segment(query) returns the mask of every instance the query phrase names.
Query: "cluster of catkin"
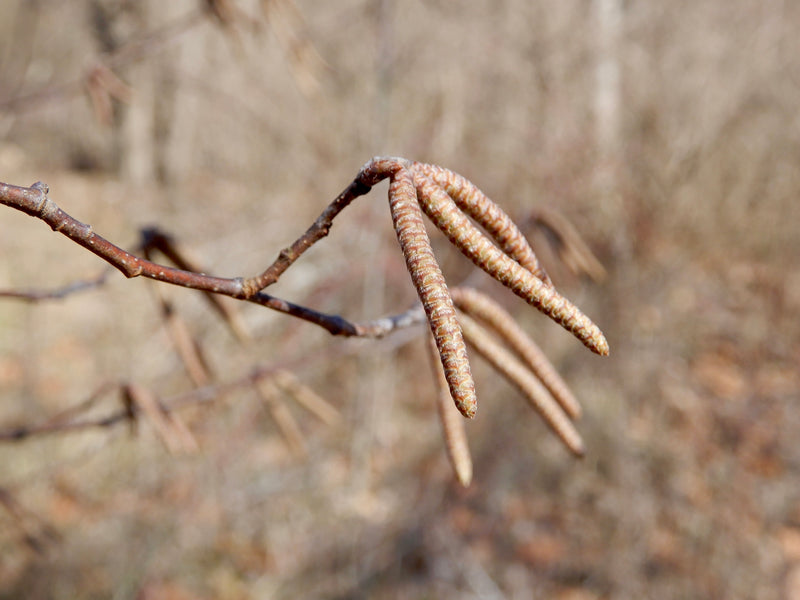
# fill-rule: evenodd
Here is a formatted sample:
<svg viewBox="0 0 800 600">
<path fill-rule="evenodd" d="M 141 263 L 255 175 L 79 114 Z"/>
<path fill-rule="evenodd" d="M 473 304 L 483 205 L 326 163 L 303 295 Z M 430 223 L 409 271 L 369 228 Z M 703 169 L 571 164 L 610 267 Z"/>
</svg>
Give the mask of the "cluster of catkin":
<svg viewBox="0 0 800 600">
<path fill-rule="evenodd" d="M 448 453 L 459 480 L 465 485 L 470 481 L 472 469 L 462 421 L 452 409 L 450 398 L 463 416 L 473 418 L 477 407 L 475 388 L 467 355 L 465 340 L 521 391 L 570 450 L 580 456 L 583 452 L 583 444 L 571 420 L 580 414 L 580 407 L 561 378 L 533 341 L 520 329 L 509 314 L 484 294 L 468 288 L 448 289 L 431 247 L 423 222 L 423 211 L 460 251 L 488 274 L 571 332 L 595 353 L 606 356 L 609 351 L 607 341 L 598 327 L 574 305 L 557 291 L 539 263 L 529 243 L 509 216 L 467 179 L 442 167 L 391 157 L 377 157 L 365 164 L 356 180 L 369 187 L 386 177 L 390 178 L 389 201 L 395 230 L 411 277 L 425 311 L 432 334 L 431 354 L 441 361 L 439 407 Z"/>
<path fill-rule="evenodd" d="M 379 181 L 389 178 L 389 201 L 396 234 L 433 335 L 433 355 L 440 364 L 440 410 L 448 451 L 460 482 L 467 484 L 471 478 L 471 465 L 461 418 L 452 408 L 451 398 L 461 415 L 470 418 L 476 414 L 477 402 L 465 341 L 488 360 L 495 369 L 520 389 L 571 451 L 580 456 L 583 444 L 571 421 L 581 411 L 568 389 L 539 349 L 504 310 L 486 296 L 470 288 L 449 290 L 432 250 L 423 221 L 423 213 L 477 266 L 575 335 L 589 348 L 600 355 L 608 354 L 608 343 L 598 327 L 555 289 L 524 236 L 510 217 L 467 179 L 445 168 L 394 157 L 375 157 L 364 165 L 353 182 L 328 206 L 305 234 L 284 250 L 262 274 L 249 278 L 218 278 L 199 272 L 163 233 L 153 230 L 144 231 L 144 260 L 101 238 L 91 227 L 72 218 L 49 199 L 47 185 L 38 182 L 27 189 L 0 183 L 0 202 L 43 220 L 46 224 L 107 261 L 128 277 L 142 276 L 203 291 L 240 336 L 239 327 L 215 297 L 220 294 L 254 302 L 317 324 L 337 335 L 378 336 L 406 323 L 408 314 L 363 325 L 351 323 L 335 315 L 326 315 L 263 293 L 309 248 L 327 234 L 335 216 L 357 197 L 366 194 Z M 205 380 L 202 361 L 176 319 L 169 320 L 186 365 L 198 385 Z M 573 235 L 546 213 L 538 216 L 558 231 L 565 246 Z M 154 263 L 147 258 L 155 250 L 164 254 L 177 268 Z M 570 262 L 584 262 L 586 252 L 579 252 L 573 242 Z M 161 302 L 166 316 L 170 317 L 169 303 Z M 603 271 L 595 263 L 593 271 Z"/>
</svg>

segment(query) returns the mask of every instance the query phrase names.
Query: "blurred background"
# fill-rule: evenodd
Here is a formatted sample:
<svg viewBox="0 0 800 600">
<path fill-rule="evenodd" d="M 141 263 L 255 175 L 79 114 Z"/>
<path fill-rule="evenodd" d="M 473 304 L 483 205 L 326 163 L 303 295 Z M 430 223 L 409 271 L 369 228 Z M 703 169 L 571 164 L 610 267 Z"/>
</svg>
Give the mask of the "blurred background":
<svg viewBox="0 0 800 600">
<path fill-rule="evenodd" d="M 42 303 L 0 298 L 0 431 L 53 422 L 74 406 L 83 418 L 101 418 L 123 408 L 118 385 L 132 383 L 167 402 L 187 401 L 163 434 L 149 420 L 0 442 L 0 598 L 104 598 L 154 600 L 277 598 L 800 598 L 800 413 L 800 259 L 800 3 L 777 0 L 638 2 L 607 0 L 526 1 L 246 0 L 4 0 L 0 5 L 0 180 L 17 186 L 45 180 L 59 206 L 118 245 L 135 249 L 141 228 L 158 223 L 208 273 L 231 277 L 257 274 L 300 234 L 373 155 L 397 155 L 443 165 L 469 178 L 523 224 L 537 208 L 554 208 L 573 223 L 608 271 L 602 281 L 576 276 L 566 269 L 541 232 L 530 232 L 557 286 L 600 325 L 611 343 L 611 357 L 595 357 L 559 327 L 487 279 L 476 280 L 537 339 L 584 405 L 585 459 L 571 458 L 518 393 L 476 357 L 473 361 L 481 409 L 468 429 L 476 476 L 468 490 L 456 484 L 443 451 L 421 327 L 378 340 L 346 340 L 257 306 L 232 304 L 252 340 L 242 343 L 199 294 L 111 273 L 103 286 Z M 416 298 L 390 225 L 385 183 L 341 213 L 332 230 L 270 290 L 283 298 L 356 320 L 402 312 Z M 101 261 L 29 216 L 0 209 L 0 289 L 51 290 L 104 273 Z M 258 393 L 253 384 L 193 397 L 193 388 L 236 381 L 278 365 L 338 410 L 340 419 L 320 420 L 287 397 Z M 207 364 L 201 376 L 186 369 L 161 311 L 167 301 Z M 431 236 L 449 282 L 457 283 L 475 271 L 438 233 Z M 289 411 L 298 427 L 291 438 L 275 416 Z"/>
</svg>

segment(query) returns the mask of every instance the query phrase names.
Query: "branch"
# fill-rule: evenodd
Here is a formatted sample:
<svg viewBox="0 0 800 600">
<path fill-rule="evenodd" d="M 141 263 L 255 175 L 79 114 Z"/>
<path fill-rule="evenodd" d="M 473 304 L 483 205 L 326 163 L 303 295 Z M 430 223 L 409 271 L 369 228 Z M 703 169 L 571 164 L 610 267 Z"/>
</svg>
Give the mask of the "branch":
<svg viewBox="0 0 800 600">
<path fill-rule="evenodd" d="M 423 222 L 423 213 L 477 266 L 572 333 L 596 354 L 607 355 L 610 348 L 601 330 L 553 286 L 527 241 L 508 215 L 465 178 L 445 169 L 396 157 L 375 157 L 366 163 L 348 187 L 334 199 L 300 238 L 284 249 L 267 269 L 255 277 L 220 278 L 201 274 L 169 237 L 153 229 L 143 231 L 143 258 L 133 255 L 93 232 L 92 228 L 68 215 L 48 197 L 48 187 L 40 181 L 27 188 L 0 183 L 0 202 L 37 218 L 101 258 L 130 278 L 140 276 L 205 292 L 209 296 L 219 294 L 259 304 L 322 326 L 334 335 L 376 337 L 426 319 L 432 333 L 452 400 L 463 416 L 470 418 L 476 413 L 477 401 L 465 343 L 465 339 L 500 372 L 519 388 L 575 455 L 583 455 L 583 443 L 569 418 L 580 413 L 579 406 L 538 348 L 515 325 L 509 315 L 486 299 L 464 291 L 454 294 L 461 308 L 483 320 L 511 347 L 505 347 L 465 314 L 457 316 L 453 299 L 434 255 Z M 389 205 L 396 235 L 422 306 L 393 317 L 358 324 L 271 296 L 264 291 L 312 246 L 328 234 L 334 218 L 356 198 L 369 192 L 376 183 L 389 177 Z M 135 414 L 128 405 L 124 411 L 100 421 L 44 424 L 36 432 L 91 426 L 106 426 Z M 148 260 L 158 250 L 180 268 L 174 268 Z M 449 421 L 442 420 L 449 443 L 460 435 Z M 154 401 L 145 394 L 143 402 L 127 402 L 148 407 L 153 418 L 161 418 L 154 410 Z M 469 480 L 464 461 L 454 461 L 461 481 Z M 5 439 L 21 439 L 30 434 L 30 430 L 16 430 Z M 289 433 L 290 423 L 284 419 L 284 429 Z M 483 226 L 485 234 L 469 218 Z"/>
<path fill-rule="evenodd" d="M 265 379 L 272 378 L 280 379 L 287 370 L 300 367 L 306 368 L 314 363 L 359 353 L 363 351 L 363 347 L 359 345 L 347 345 L 342 342 L 327 348 L 307 353 L 302 356 L 275 362 L 268 365 L 256 365 L 246 374 L 228 381 L 195 388 L 164 399 L 161 403 L 161 408 L 166 414 L 191 406 L 208 403 L 225 396 L 234 391 L 251 388 Z M 124 406 L 103 416 L 79 418 L 81 414 L 95 407 L 99 399 L 116 390 L 123 390 L 126 384 L 122 382 L 103 384 L 86 399 L 38 424 L 13 426 L 0 429 L 0 442 L 20 442 L 35 437 L 47 435 L 72 433 L 92 429 L 103 429 L 131 421 L 136 418 L 135 407 Z M 415 337 L 401 336 L 382 342 L 392 348 L 409 342 Z M 321 418 L 327 422 L 331 420 L 330 410 L 326 416 Z M 418 309 L 424 322 L 424 315 L 420 306 Z M 314 413 L 319 415 L 319 409 Z"/>
<path fill-rule="evenodd" d="M 103 68 L 113 70 L 136 62 L 159 50 L 205 20 L 205 12 L 201 9 L 195 9 L 156 30 L 131 41 L 111 53 L 100 54 L 90 63 L 93 65 L 81 79 L 60 84 L 56 84 L 25 95 L 0 99 L 0 111 L 18 113 L 30 111 L 48 103 L 65 99 L 81 93 L 95 68 L 99 65 Z"/>
<path fill-rule="evenodd" d="M 107 270 L 94 278 L 72 282 L 62 287 L 49 290 L 0 290 L 0 298 L 11 298 L 31 302 L 37 302 L 49 300 L 58 300 L 63 299 L 73 294 L 96 288 L 101 287 L 106 283 L 110 271 Z"/>
<path fill-rule="evenodd" d="M 64 235 L 104 260 L 130 278 L 140 276 L 179 286 L 249 301 L 318 325 L 334 335 L 380 337 L 396 327 L 383 321 L 377 328 L 374 324 L 359 326 L 337 315 L 330 315 L 286 301 L 263 292 L 263 288 L 273 284 L 308 248 L 328 234 L 333 220 L 350 202 L 369 191 L 370 187 L 358 179 L 346 188 L 323 212 L 303 236 L 279 253 L 278 258 L 261 275 L 250 278 L 223 278 L 171 267 L 141 258 L 118 247 L 93 231 L 92 227 L 77 220 L 61 209 L 48 195 L 49 189 L 46 184 L 38 182 L 29 187 L 14 186 L 0 182 L 0 203 L 42 220 L 55 231 Z M 3 296 L 30 299 L 25 293 L 5 292 Z M 66 295 L 62 290 L 57 293 Z"/>
</svg>

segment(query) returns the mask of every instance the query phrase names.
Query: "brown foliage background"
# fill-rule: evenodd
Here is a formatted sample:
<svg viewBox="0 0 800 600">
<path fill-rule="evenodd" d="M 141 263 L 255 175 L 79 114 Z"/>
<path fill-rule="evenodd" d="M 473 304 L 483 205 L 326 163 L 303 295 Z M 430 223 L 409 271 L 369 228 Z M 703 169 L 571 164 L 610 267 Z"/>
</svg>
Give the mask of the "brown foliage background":
<svg viewBox="0 0 800 600">
<path fill-rule="evenodd" d="M 273 0 L 267 23 L 255 1 L 236 4 L 261 27 L 240 16 L 223 25 L 208 16 L 115 73 L 134 90 L 129 105 L 114 101 L 110 125 L 103 126 L 84 92 L 59 85 L 79 81 L 102 53 L 200 8 L 195 2 L 17 0 L 0 3 L 0 179 L 20 186 L 44 179 L 58 205 L 117 243 L 134 245 L 137 227 L 156 222 L 192 250 L 209 272 L 227 276 L 255 273 L 298 236 L 373 154 L 399 155 L 449 166 L 471 179 L 520 221 L 537 205 L 556 207 L 575 223 L 610 273 L 602 285 L 580 282 L 551 259 L 546 265 L 559 286 L 595 319 L 610 339 L 612 357 L 600 360 L 519 300 L 503 300 L 556 363 L 587 409 L 579 426 L 588 446 L 582 462 L 568 456 L 515 392 L 475 360 L 481 412 L 468 427 L 476 468 L 471 488 L 457 489 L 443 454 L 434 407 L 435 390 L 419 329 L 380 340 L 335 340 L 320 330 L 251 305 L 240 309 L 256 342 L 241 348 L 198 295 L 186 290 L 163 289 L 203 345 L 219 382 L 242 376 L 256 365 L 285 364 L 343 412 L 344 424 L 330 428 L 298 410 L 308 457 L 290 453 L 262 402 L 248 390 L 181 412 L 200 446 L 197 453 L 169 455 L 144 423 L 133 435 L 126 426 L 0 445 L 0 597 L 51 598 L 529 598 L 800 598 L 800 421 L 798 414 L 800 275 L 800 119 L 800 4 L 778 1 L 626 3 L 616 53 L 621 74 L 619 126 L 609 143 L 599 144 L 595 106 L 598 23 L 588 2 L 384 2 L 378 1 L 296 2 L 301 19 Z M 0 302 L 0 424 L 34 423 L 81 401 L 105 381 L 134 381 L 167 396 L 191 387 L 160 320 L 152 283 L 113 276 L 102 289 L 47 303 Z M 356 319 L 400 312 L 415 298 L 395 242 L 383 187 L 344 211 L 328 237 L 286 273 L 276 292 L 286 298 Z M 0 210 L 0 288 L 53 288 L 101 271 L 99 260 L 23 214 Z M 446 276 L 457 282 L 471 267 L 434 235 Z M 119 407 L 111 394 L 95 410 Z"/>
</svg>

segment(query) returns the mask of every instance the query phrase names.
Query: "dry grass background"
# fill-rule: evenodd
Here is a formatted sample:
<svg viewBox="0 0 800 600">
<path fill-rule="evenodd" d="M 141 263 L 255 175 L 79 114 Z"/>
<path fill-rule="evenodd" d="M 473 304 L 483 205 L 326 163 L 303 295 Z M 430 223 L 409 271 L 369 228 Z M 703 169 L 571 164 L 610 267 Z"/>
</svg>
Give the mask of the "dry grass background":
<svg viewBox="0 0 800 600">
<path fill-rule="evenodd" d="M 0 487 L 28 516 L 0 510 L 0 598 L 226 598 L 800 598 L 800 419 L 797 409 L 800 355 L 800 144 L 800 4 L 785 1 L 627 2 L 620 32 L 621 103 L 618 147 L 598 150 L 594 109 L 597 18 L 589 2 L 390 2 L 355 0 L 327 3 L 297 0 L 303 23 L 274 10 L 257 34 L 237 23 L 233 36 L 209 18 L 141 62 L 116 71 L 134 90 L 134 108 L 119 106 L 113 127 L 99 126 L 84 94 L 0 110 L 0 180 L 19 185 L 45 180 L 59 205 L 117 243 L 132 246 L 139 226 L 155 222 L 173 233 L 215 274 L 253 275 L 301 232 L 374 154 L 395 154 L 442 164 L 467 176 L 520 220 L 534 206 L 555 206 L 575 223 L 610 272 L 604 284 L 583 283 L 552 262 L 556 283 L 604 328 L 613 349 L 610 359 L 597 358 L 521 302 L 498 295 L 542 344 L 587 408 L 581 424 L 589 455 L 580 462 L 568 456 L 515 392 L 477 361 L 480 416 L 468 427 L 477 470 L 471 488 L 458 490 L 446 465 L 434 410 L 434 389 L 418 330 L 379 341 L 342 340 L 252 305 L 240 308 L 256 342 L 242 349 L 195 293 L 165 289 L 205 348 L 220 382 L 281 361 L 343 412 L 343 424 L 331 428 L 296 410 L 307 442 L 307 458 L 292 455 L 256 394 L 245 390 L 181 412 L 200 445 L 196 454 L 169 455 L 146 423 L 133 435 L 126 426 L 0 445 Z M 158 316 L 152 283 L 114 276 L 103 289 L 44 304 L 0 303 L 0 424 L 34 423 L 82 400 L 104 381 L 136 381 L 168 397 L 191 387 Z M 196 2 L 18 0 L 0 4 L 0 101 L 80 78 L 107 39 L 124 41 L 196 9 Z M 415 298 L 392 234 L 383 186 L 345 211 L 329 237 L 294 266 L 274 290 L 286 298 L 357 319 L 401 311 Z M 0 288 L 50 288 L 100 272 L 100 261 L 28 217 L 0 210 Z M 450 281 L 464 278 L 472 269 L 435 237 Z M 96 412 L 117 409 L 119 399 L 109 395 Z M 240 2 L 247 14 L 260 15 L 256 2 Z M 288 38 L 306 59 L 292 60 Z M 324 63 L 307 58 L 312 43 Z"/>
</svg>

